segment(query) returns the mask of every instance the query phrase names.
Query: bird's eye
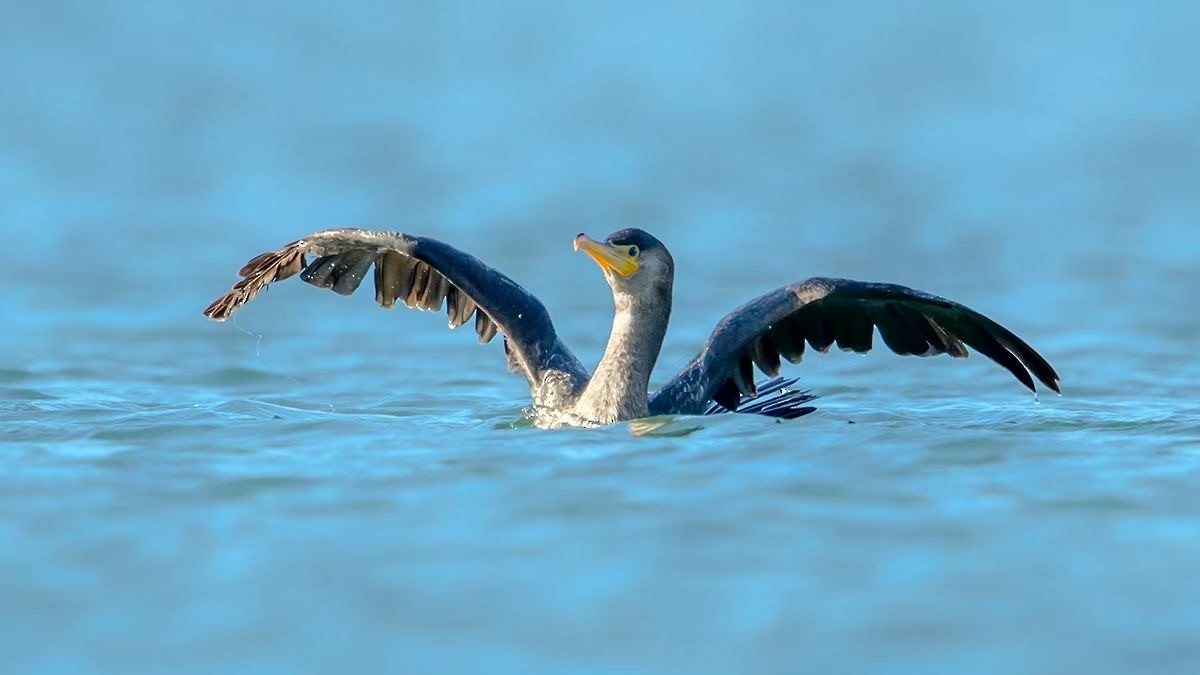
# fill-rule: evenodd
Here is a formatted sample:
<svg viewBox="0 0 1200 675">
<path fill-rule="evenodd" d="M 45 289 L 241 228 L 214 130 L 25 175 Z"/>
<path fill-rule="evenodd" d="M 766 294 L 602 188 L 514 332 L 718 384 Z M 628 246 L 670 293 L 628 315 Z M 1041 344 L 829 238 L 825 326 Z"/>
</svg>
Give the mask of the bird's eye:
<svg viewBox="0 0 1200 675">
<path fill-rule="evenodd" d="M 631 245 L 627 251 L 629 257 L 634 257 L 638 256 L 639 252 L 639 248 L 635 245 Z"/>
</svg>

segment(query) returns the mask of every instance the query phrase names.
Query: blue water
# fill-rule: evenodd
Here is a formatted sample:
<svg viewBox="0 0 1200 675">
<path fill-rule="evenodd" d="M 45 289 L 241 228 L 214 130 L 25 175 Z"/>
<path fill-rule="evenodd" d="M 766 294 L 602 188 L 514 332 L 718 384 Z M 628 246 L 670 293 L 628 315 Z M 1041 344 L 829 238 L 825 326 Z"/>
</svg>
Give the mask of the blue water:
<svg viewBox="0 0 1200 675">
<path fill-rule="evenodd" d="M 924 3 L 813 5 L 800 3 L 536 4 L 224 2 L 196 3 L 26 3 L 6 7 L 0 27 L 0 227 L 7 245 L 0 299 L 0 659 L 5 673 L 257 672 L 1200 672 L 1200 318 L 1195 299 L 1200 287 L 1200 13 L 1189 3 Z M 376 226 L 440 237 L 498 266 L 541 297 L 583 362 L 598 360 L 609 328 L 610 298 L 594 264 L 571 250 L 572 236 L 640 225 L 666 241 L 678 264 L 676 311 L 655 381 L 668 380 L 728 309 L 770 288 L 818 274 L 903 283 L 960 300 L 1007 324 L 1045 354 L 1063 376 L 1064 396 L 1033 397 L 988 361 L 815 354 L 790 371 L 822 395 L 819 413 L 788 424 L 750 417 L 679 419 L 647 435 L 639 425 L 542 433 L 521 423 L 526 385 L 504 371 L 502 352 L 417 311 L 378 312 L 367 292 L 346 299 L 289 281 L 221 325 L 199 315 L 249 257 L 319 228 Z"/>
</svg>

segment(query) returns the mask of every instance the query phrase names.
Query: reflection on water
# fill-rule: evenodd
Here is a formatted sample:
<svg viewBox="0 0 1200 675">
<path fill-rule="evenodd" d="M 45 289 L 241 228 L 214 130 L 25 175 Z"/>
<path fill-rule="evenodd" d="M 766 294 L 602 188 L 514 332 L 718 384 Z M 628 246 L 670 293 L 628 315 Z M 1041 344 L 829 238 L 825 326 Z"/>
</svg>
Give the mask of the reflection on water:
<svg viewBox="0 0 1200 675">
<path fill-rule="evenodd" d="M 686 6 L 243 3 L 155 5 L 64 2 L 13 7 L 0 24 L 0 224 L 10 251 L 1 275 L 0 410 L 6 470 L 0 502 L 0 656 L 7 672 L 208 672 L 537 671 L 825 671 L 1197 671 L 1200 435 L 1197 336 L 1200 90 L 1193 86 L 1198 13 L 1190 6 L 917 3 L 821 8 L 779 1 Z M 960 300 L 1014 328 L 1063 374 L 1065 396 L 1034 399 L 987 361 L 813 354 L 792 370 L 820 395 L 817 413 L 788 424 L 743 415 L 652 419 L 601 429 L 542 432 L 523 422 L 524 384 L 505 372 L 502 352 L 419 312 L 377 312 L 369 302 L 282 283 L 227 325 L 208 324 L 199 313 L 248 256 L 317 229 L 350 225 L 398 228 L 445 239 L 494 264 L 544 299 L 563 338 L 587 364 L 600 358 L 612 302 L 594 267 L 570 253 L 573 235 L 640 225 L 666 241 L 677 262 L 675 313 L 654 382 L 685 364 L 722 314 L 760 292 L 816 274 L 899 282 Z"/>
<path fill-rule="evenodd" d="M 671 416 L 657 416 L 629 422 L 630 433 L 635 436 L 660 437 L 671 438 L 688 436 L 703 429 L 703 425 L 696 418 L 675 418 Z"/>
</svg>

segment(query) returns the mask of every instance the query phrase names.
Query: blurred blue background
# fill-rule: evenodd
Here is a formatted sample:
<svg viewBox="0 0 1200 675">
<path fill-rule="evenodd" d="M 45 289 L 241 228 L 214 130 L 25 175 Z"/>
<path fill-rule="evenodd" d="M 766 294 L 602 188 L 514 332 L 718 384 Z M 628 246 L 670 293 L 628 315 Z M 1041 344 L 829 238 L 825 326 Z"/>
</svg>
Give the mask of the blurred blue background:
<svg viewBox="0 0 1200 675">
<path fill-rule="evenodd" d="M 1200 666 L 1200 423 L 1195 296 L 1200 287 L 1200 12 L 1193 3 L 1020 2 L 1001 3 L 563 3 L 71 2 L 7 3 L 0 30 L 0 226 L 10 253 L 1 269 L 0 404 L 4 474 L 0 506 L 0 658 L 7 672 L 625 671 L 795 672 L 799 669 L 943 672 L 1196 671 Z M 441 320 L 284 283 L 225 326 L 199 316 L 251 255 L 335 225 L 388 228 L 442 238 L 503 269 L 545 301 L 566 340 L 589 365 L 603 350 L 612 303 L 595 266 L 571 252 L 572 236 L 639 225 L 665 240 L 678 262 L 676 313 L 655 381 L 669 379 L 727 310 L 768 289 L 818 273 L 903 283 L 963 301 L 1012 327 L 1056 364 L 1067 396 L 1033 400 L 988 362 L 830 354 L 791 370 L 824 395 L 819 414 L 790 424 L 729 417 L 686 437 L 632 437 L 629 427 L 543 434 L 514 425 L 527 398 L 523 382 L 504 373 L 499 347 L 446 331 Z"/>
</svg>

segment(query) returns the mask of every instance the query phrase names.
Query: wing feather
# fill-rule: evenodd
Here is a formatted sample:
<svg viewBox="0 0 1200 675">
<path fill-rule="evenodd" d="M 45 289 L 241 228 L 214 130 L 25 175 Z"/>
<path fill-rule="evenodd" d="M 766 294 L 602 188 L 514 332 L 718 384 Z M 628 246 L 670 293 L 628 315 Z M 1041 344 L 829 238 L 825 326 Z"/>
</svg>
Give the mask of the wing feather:
<svg viewBox="0 0 1200 675">
<path fill-rule="evenodd" d="M 355 251 L 344 254 L 338 262 L 335 268 L 336 281 L 332 284 L 332 290 L 341 295 L 351 295 L 359 286 L 374 263 L 375 254 L 371 251 Z"/>
<path fill-rule="evenodd" d="M 819 352 L 826 353 L 834 341 L 834 335 L 831 327 L 828 323 L 828 315 L 824 313 L 807 313 L 798 315 L 798 320 L 806 340 L 811 347 Z"/>
<path fill-rule="evenodd" d="M 327 255 L 319 257 L 315 260 L 305 269 L 301 275 L 301 280 L 306 282 L 319 288 L 328 288 L 332 286 L 333 282 L 332 275 L 338 259 L 336 255 Z"/>
<path fill-rule="evenodd" d="M 755 365 L 764 373 L 773 378 L 777 376 L 781 365 L 780 352 L 773 342 L 770 331 L 764 331 L 753 343 L 751 355 Z"/>
<path fill-rule="evenodd" d="M 858 311 L 854 308 L 839 308 L 835 306 L 829 309 L 835 328 L 835 335 L 837 344 L 840 350 L 863 353 L 871 350 L 874 331 L 874 325 L 869 315 L 862 311 Z"/>
<path fill-rule="evenodd" d="M 793 364 L 798 364 L 802 361 L 805 348 L 805 339 L 798 322 L 793 319 L 788 319 L 781 322 L 769 330 L 772 340 L 777 347 L 781 356 Z"/>
</svg>

